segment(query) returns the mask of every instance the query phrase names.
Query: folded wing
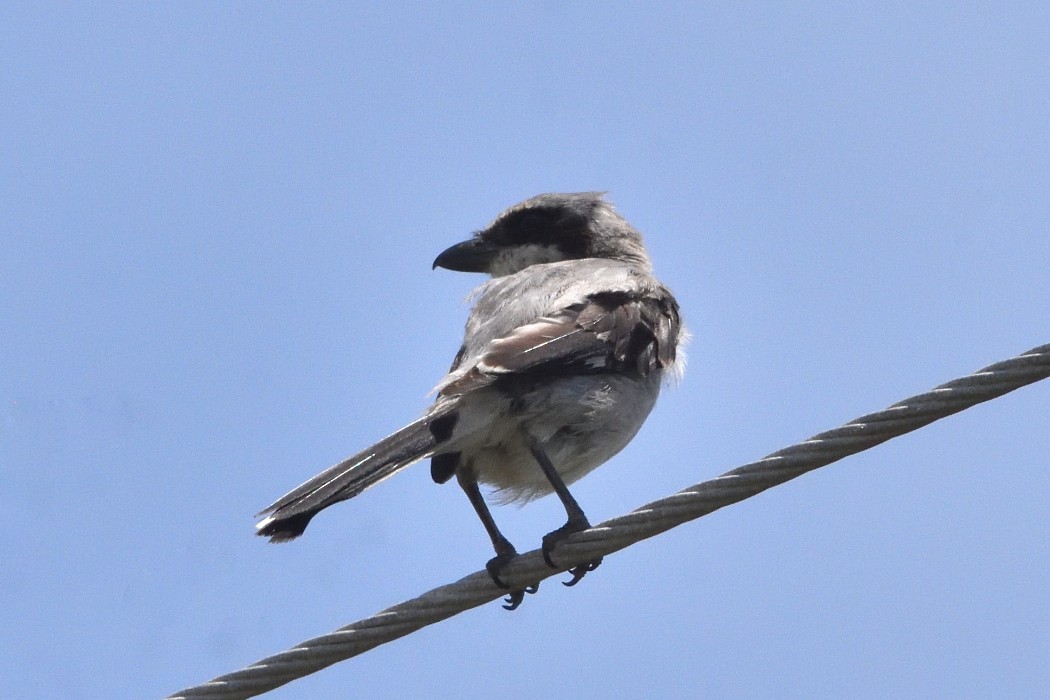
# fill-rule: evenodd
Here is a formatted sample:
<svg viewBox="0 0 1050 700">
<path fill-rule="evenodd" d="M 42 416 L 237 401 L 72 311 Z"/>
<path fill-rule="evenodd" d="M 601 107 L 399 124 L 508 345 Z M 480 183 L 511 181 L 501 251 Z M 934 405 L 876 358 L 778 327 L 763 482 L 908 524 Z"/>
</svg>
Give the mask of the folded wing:
<svg viewBox="0 0 1050 700">
<path fill-rule="evenodd" d="M 674 362 L 678 335 L 681 325 L 677 304 L 669 294 L 640 294 L 627 291 L 614 291 L 594 294 L 557 312 L 519 327 L 503 337 L 490 341 L 470 368 L 453 373 L 438 389 L 443 396 L 467 393 L 507 377 L 536 375 L 549 376 L 604 373 L 636 373 L 644 377 L 655 369 L 668 367 Z"/>
</svg>

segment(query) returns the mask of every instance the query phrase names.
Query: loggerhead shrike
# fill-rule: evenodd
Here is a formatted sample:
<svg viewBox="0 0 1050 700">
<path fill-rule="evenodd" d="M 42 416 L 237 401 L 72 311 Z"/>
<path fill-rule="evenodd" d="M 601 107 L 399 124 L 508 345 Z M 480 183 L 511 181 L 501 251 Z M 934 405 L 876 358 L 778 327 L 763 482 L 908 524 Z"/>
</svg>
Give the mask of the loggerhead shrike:
<svg viewBox="0 0 1050 700">
<path fill-rule="evenodd" d="M 585 514 L 566 487 L 622 450 L 637 432 L 655 404 L 664 376 L 681 374 L 684 362 L 680 348 L 686 336 L 674 296 L 652 275 L 652 265 L 640 235 L 599 193 L 542 194 L 509 208 L 470 239 L 442 251 L 432 265 L 455 271 L 488 273 L 493 278 L 476 289 L 463 341 L 449 372 L 436 387 L 437 399 L 423 417 L 302 484 L 262 511 L 256 532 L 276 543 L 300 536 L 317 512 L 356 495 L 419 460 L 430 456 L 432 480 L 442 484 L 455 477 L 484 525 L 497 555 L 486 564 L 491 577 L 501 587 L 500 570 L 518 553 L 496 526 L 478 484 L 491 485 L 499 502 L 524 502 L 554 492 L 565 507 L 568 522 L 542 538 L 542 549 L 546 562 L 554 568 L 553 553 L 561 540 L 590 526 Z M 600 560 L 571 568 L 571 586 L 600 564 Z M 511 592 L 507 608 L 518 607 L 526 590 Z"/>
</svg>

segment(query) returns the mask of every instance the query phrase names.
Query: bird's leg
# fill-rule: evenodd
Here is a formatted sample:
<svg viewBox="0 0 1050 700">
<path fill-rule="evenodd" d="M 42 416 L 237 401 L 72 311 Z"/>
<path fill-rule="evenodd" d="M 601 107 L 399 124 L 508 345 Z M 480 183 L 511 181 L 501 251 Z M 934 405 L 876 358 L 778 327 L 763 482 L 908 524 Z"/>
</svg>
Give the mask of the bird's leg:
<svg viewBox="0 0 1050 700">
<path fill-rule="evenodd" d="M 496 556 L 486 563 L 486 569 L 495 584 L 505 589 L 510 588 L 500 579 L 500 571 L 517 556 L 517 551 L 511 542 L 500 532 L 482 495 L 473 471 L 468 468 L 461 468 L 456 471 L 457 480 L 483 524 L 491 540 Z M 538 589 L 539 583 L 510 592 L 503 607 L 509 610 L 514 610 L 520 605 L 526 593 L 535 593 Z"/>
<path fill-rule="evenodd" d="M 589 528 L 590 524 L 584 512 L 570 492 L 557 470 L 539 445 L 531 443 L 530 450 L 565 508 L 568 518 L 566 524 L 544 536 L 542 542 L 542 551 L 545 562 L 552 568 L 561 568 L 552 561 L 551 555 L 559 542 L 576 533 Z M 563 585 L 572 586 L 579 582 L 587 573 L 597 568 L 603 562 L 601 558 L 594 561 L 572 567 L 568 571 L 574 577 Z"/>
</svg>

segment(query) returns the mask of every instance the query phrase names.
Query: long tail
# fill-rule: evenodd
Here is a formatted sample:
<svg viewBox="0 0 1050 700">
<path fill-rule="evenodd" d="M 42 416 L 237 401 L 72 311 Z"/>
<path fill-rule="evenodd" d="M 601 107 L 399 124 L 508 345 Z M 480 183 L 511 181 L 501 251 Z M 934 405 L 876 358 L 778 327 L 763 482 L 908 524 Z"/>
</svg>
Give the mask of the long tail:
<svg viewBox="0 0 1050 700">
<path fill-rule="evenodd" d="M 430 455 L 437 443 L 430 429 L 431 423 L 452 411 L 453 405 L 446 409 L 435 411 L 395 432 L 364 451 L 350 457 L 310 479 L 285 495 L 258 514 L 269 516 L 256 524 L 257 535 L 269 537 L 271 542 L 280 542 L 294 539 L 303 533 L 311 519 L 320 511 L 336 503 L 353 497 L 415 462 Z"/>
</svg>

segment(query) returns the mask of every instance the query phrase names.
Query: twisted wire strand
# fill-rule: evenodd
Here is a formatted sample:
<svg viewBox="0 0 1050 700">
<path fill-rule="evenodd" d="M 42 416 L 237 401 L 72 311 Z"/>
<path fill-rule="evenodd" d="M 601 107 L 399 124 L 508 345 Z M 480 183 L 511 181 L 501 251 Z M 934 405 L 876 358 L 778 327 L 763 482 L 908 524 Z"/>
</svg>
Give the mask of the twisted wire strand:
<svg viewBox="0 0 1050 700">
<path fill-rule="evenodd" d="M 1050 376 L 1050 344 L 1047 344 L 854 420 L 711 479 L 601 523 L 560 543 L 556 553 L 560 570 L 547 567 L 538 549 L 515 558 L 500 575 L 514 589 L 534 584 L 578 564 L 589 562 L 800 476 L 805 473 L 867 449 L 945 417 Z M 247 667 L 169 696 L 167 700 L 237 700 L 252 697 L 507 594 L 495 585 L 485 571 L 479 571 L 325 635 L 310 639 L 291 649 L 263 659 Z"/>
</svg>

